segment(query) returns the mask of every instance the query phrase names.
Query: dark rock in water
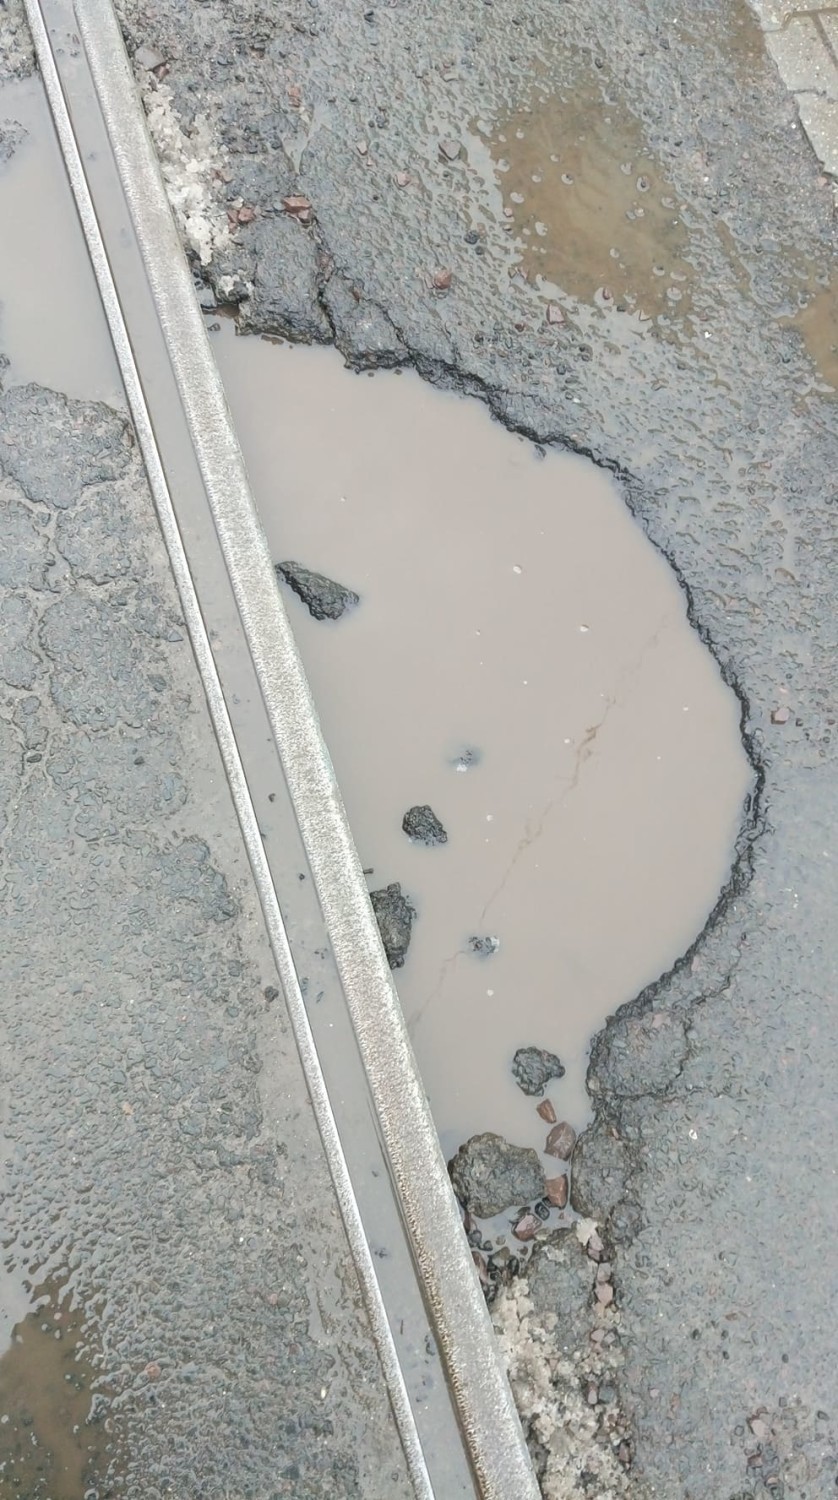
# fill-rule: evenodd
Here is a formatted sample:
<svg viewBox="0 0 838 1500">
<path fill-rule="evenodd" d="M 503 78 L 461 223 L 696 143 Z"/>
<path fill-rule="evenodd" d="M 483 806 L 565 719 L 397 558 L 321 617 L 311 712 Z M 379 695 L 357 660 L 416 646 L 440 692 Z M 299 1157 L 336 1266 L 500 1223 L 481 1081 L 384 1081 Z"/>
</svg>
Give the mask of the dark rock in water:
<svg viewBox="0 0 838 1500">
<path fill-rule="evenodd" d="M 486 1133 L 473 1137 L 462 1146 L 448 1166 L 455 1194 L 478 1218 L 489 1218 L 511 1206 L 531 1202 L 542 1197 L 545 1189 L 543 1171 L 537 1154 L 533 1149 L 514 1146 L 495 1133 Z"/>
<path fill-rule="evenodd" d="M 565 1069 L 557 1056 L 543 1049 L 531 1047 L 517 1049 L 514 1055 L 512 1066 L 512 1072 L 516 1082 L 523 1092 L 529 1095 L 541 1095 L 548 1080 L 564 1077 Z"/>
<path fill-rule="evenodd" d="M 403 830 L 411 840 L 430 846 L 441 845 L 447 843 L 447 832 L 429 805 L 416 805 L 405 813 L 402 824 Z"/>
<path fill-rule="evenodd" d="M 522 1271 L 521 1259 L 505 1246 L 488 1255 L 486 1269 L 486 1281 L 483 1285 L 484 1295 L 488 1304 L 492 1304 L 501 1288 L 509 1285 Z"/>
<path fill-rule="evenodd" d="M 410 941 L 412 925 L 416 915 L 415 910 L 402 892 L 400 884 L 396 882 L 369 894 L 389 965 L 393 969 L 403 966 Z"/>
<path fill-rule="evenodd" d="M 541 1228 L 541 1219 L 534 1214 L 526 1212 L 512 1229 L 513 1236 L 523 1242 L 534 1239 Z"/>
<path fill-rule="evenodd" d="M 314 618 L 320 620 L 327 619 L 336 620 L 359 603 L 359 596 L 348 588 L 293 561 L 285 561 L 275 565 L 276 574 L 286 582 L 293 591 L 306 605 Z"/>
<path fill-rule="evenodd" d="M 500 941 L 497 937 L 489 935 L 471 936 L 468 940 L 469 951 L 480 957 L 486 958 L 491 956 L 499 949 Z"/>
</svg>

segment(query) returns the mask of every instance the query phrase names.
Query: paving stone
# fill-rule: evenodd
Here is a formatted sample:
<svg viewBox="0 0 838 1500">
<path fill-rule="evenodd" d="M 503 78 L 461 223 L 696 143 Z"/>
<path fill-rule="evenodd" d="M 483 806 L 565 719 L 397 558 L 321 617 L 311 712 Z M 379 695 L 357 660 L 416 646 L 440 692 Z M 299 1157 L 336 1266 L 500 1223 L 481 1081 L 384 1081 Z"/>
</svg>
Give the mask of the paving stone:
<svg viewBox="0 0 838 1500">
<path fill-rule="evenodd" d="M 801 122 L 814 150 L 827 171 L 832 175 L 838 177 L 838 100 L 830 100 L 807 94 L 797 94 L 797 101 Z"/>
<path fill-rule="evenodd" d="M 793 19 L 781 30 L 769 32 L 766 36 L 766 44 L 787 87 L 794 93 L 810 92 L 838 101 L 838 67 L 812 16 L 802 16 Z"/>
</svg>

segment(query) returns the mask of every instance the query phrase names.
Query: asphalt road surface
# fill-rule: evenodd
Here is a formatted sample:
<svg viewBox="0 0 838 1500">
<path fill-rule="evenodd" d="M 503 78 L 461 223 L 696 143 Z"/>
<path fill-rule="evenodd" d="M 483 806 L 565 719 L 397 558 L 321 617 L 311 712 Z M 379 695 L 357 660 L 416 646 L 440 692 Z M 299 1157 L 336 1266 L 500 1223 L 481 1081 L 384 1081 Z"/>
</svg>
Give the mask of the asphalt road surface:
<svg viewBox="0 0 838 1500">
<path fill-rule="evenodd" d="M 589 1083 L 597 1113 L 574 1161 L 574 1204 L 603 1225 L 615 1295 L 615 1399 L 631 1432 L 622 1459 L 627 1492 L 680 1500 L 729 1500 L 766 1495 L 811 1500 L 836 1493 L 838 1386 L 835 1373 L 836 1215 L 835 841 L 836 567 L 834 549 L 838 464 L 834 293 L 826 285 L 834 249 L 832 185 L 811 150 L 749 10 L 740 3 L 469 0 L 447 9 L 429 3 L 185 4 L 125 2 L 120 8 L 129 49 L 148 48 L 170 98 L 157 100 L 157 137 L 175 197 L 184 154 L 200 159 L 205 195 L 185 229 L 219 298 L 238 303 L 245 326 L 338 345 L 352 364 L 411 364 L 426 378 L 485 401 L 499 421 L 539 442 L 581 451 L 619 477 L 627 503 L 688 591 L 692 620 L 742 701 L 742 732 L 759 788 L 744 819 L 731 880 L 704 932 L 676 968 L 618 1014 L 595 1041 Z M 152 859 L 168 923 L 201 921 L 208 931 L 207 991 L 221 987 L 225 887 L 191 833 L 177 853 L 132 844 L 117 878 L 131 880 L 130 862 Z M 563 130 L 585 136 L 563 188 L 627 170 L 632 258 L 610 257 L 616 226 L 543 186 Z M 45 920 L 21 897 L 23 947 L 45 940 Z M 186 896 L 185 858 L 201 863 L 201 902 Z M 562 1272 L 561 1294 L 590 1300 L 590 1281 Z M 584 1473 L 551 1493 L 604 1495 Z M 55 620 L 50 671 L 68 647 Z M 558 1319 L 571 1327 L 579 1309 L 558 1299 Z M 283 197 L 307 198 L 310 211 L 284 212 Z M 336 1477 L 320 1493 L 356 1494 Z M 91 900 L 106 870 L 89 870 Z M 45 1008 L 58 993 L 46 977 Z"/>
</svg>

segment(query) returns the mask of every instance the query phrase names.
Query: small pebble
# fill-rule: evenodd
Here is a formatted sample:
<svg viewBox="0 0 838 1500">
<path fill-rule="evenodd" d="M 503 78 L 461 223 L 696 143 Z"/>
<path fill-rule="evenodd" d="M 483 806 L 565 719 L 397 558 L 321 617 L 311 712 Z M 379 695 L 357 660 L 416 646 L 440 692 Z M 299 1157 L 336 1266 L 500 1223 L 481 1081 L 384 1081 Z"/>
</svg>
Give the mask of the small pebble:
<svg viewBox="0 0 838 1500">
<path fill-rule="evenodd" d="M 595 1292 L 596 1299 L 601 1306 L 606 1307 L 610 1305 L 613 1301 L 614 1295 L 613 1287 L 606 1283 L 596 1285 Z"/>
<path fill-rule="evenodd" d="M 541 1220 L 533 1214 L 527 1213 L 516 1223 L 512 1230 L 513 1237 L 525 1242 L 534 1238 L 541 1226 Z"/>
<path fill-rule="evenodd" d="M 780 725 L 784 725 L 789 721 L 790 715 L 790 709 L 784 705 L 772 710 L 770 717 L 773 724 Z"/>
<path fill-rule="evenodd" d="M 587 1254 L 592 1260 L 600 1262 L 604 1259 L 605 1254 L 603 1241 L 596 1230 L 590 1236 L 586 1245 L 586 1250 Z"/>
<path fill-rule="evenodd" d="M 576 1132 L 568 1122 L 564 1121 L 555 1125 L 548 1134 L 545 1146 L 546 1153 L 565 1161 L 570 1160 L 577 1138 Z"/>
<path fill-rule="evenodd" d="M 564 1208 L 568 1200 L 568 1179 L 566 1174 L 546 1180 L 546 1190 L 549 1201 L 557 1208 Z"/>
<path fill-rule="evenodd" d="M 557 1123 L 557 1117 L 555 1109 L 551 1101 L 545 1098 L 537 1105 L 537 1112 L 541 1119 L 550 1125 Z"/>
<path fill-rule="evenodd" d="M 472 1250 L 472 1258 L 477 1269 L 480 1280 L 483 1285 L 488 1283 L 488 1277 L 487 1264 L 483 1255 L 476 1250 Z"/>
<path fill-rule="evenodd" d="M 136 67 L 152 71 L 163 65 L 167 59 L 157 50 L 147 46 L 140 46 L 134 53 L 133 60 Z"/>
</svg>

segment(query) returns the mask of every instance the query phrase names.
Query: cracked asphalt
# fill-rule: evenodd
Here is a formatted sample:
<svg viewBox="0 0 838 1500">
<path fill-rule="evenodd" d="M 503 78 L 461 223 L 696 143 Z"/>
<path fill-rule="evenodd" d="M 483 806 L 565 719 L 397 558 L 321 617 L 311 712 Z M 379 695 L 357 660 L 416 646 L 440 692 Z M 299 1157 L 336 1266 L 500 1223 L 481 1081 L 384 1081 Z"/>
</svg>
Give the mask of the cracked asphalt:
<svg viewBox="0 0 838 1500">
<path fill-rule="evenodd" d="M 671 972 L 626 1006 L 594 1041 L 589 1080 L 595 1116 L 574 1157 L 573 1204 L 599 1222 L 612 1254 L 621 1362 L 614 1376 L 631 1433 L 628 1493 L 672 1500 L 819 1499 L 835 1493 L 838 1464 L 838 1384 L 832 1309 L 836 1300 L 836 1182 L 835 871 L 836 519 L 838 445 L 833 366 L 797 315 L 826 284 L 835 248 L 832 185 L 813 154 L 751 14 L 742 3 L 471 0 L 445 10 L 424 0 L 404 4 L 209 2 L 121 3 L 128 49 L 153 48 L 166 60 L 165 84 L 187 137 L 201 114 L 218 159 L 208 190 L 222 227 L 229 204 L 255 208 L 226 245 L 222 232 L 206 274 L 218 297 L 238 303 L 243 327 L 337 344 L 355 367 L 411 363 L 426 378 L 486 402 L 499 421 L 539 442 L 584 452 L 615 475 L 633 512 L 687 590 L 691 619 L 742 702 L 742 735 L 755 768 L 757 792 L 745 814 L 731 880 L 704 932 Z M 693 314 L 638 331 L 635 318 L 519 273 L 521 238 L 510 234 L 475 145 L 483 121 L 492 131 L 551 100 L 601 99 L 604 88 L 625 138 L 641 138 L 679 203 Z M 62 712 L 80 712 L 67 625 L 97 605 L 84 597 L 42 628 L 33 652 L 30 593 L 13 598 L 4 643 L 17 693 L 31 693 L 37 671 L 54 671 Z M 209 987 L 221 985 L 222 895 L 207 857 L 203 907 L 186 898 L 183 861 L 198 849 L 146 853 L 143 836 L 122 853 L 119 880 L 153 879 L 178 892 L 170 918 L 201 925 Z M 47 781 L 59 841 L 69 815 L 60 777 Z M 602 1494 L 584 1468 L 567 1480 L 568 1495 Z M 309 227 L 281 207 L 291 193 L 311 200 Z M 29 884 L 20 893 L 25 953 L 35 920 Z M 176 984 L 184 957 L 174 936 L 162 973 Z M 149 916 L 121 960 L 138 965 Z M 570 1276 L 562 1295 L 589 1295 L 590 1278 Z M 462 159 L 448 160 L 440 141 L 471 142 Z M 156 659 L 175 648 L 150 634 L 147 651 Z M 90 867 L 90 900 L 111 870 Z M 157 700 L 132 668 L 131 693 Z M 558 1319 L 573 1327 L 579 1309 L 558 1303 Z M 559 294 L 567 313 L 557 327 L 549 311 Z M 451 272 L 450 287 L 432 285 L 440 267 Z"/>
</svg>

